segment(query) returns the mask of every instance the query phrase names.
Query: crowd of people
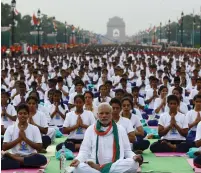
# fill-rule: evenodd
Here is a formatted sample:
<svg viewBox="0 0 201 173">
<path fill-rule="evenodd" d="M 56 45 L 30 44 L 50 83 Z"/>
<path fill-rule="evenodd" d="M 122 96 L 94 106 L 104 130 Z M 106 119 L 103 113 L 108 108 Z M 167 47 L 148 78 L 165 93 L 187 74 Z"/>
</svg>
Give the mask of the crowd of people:
<svg viewBox="0 0 201 173">
<path fill-rule="evenodd" d="M 98 172 L 136 172 L 138 168 L 143 162 L 143 151 L 149 148 L 153 153 L 162 152 L 188 152 L 190 148 L 195 147 L 200 148 L 195 154 L 194 165 L 201 168 L 201 60 L 201 56 L 185 52 L 147 47 L 115 45 L 107 45 L 103 46 L 93 46 L 72 48 L 67 50 L 63 49 L 41 50 L 33 54 L 2 57 L 1 62 L 1 114 L 2 170 L 13 169 L 23 167 L 39 167 L 47 163 L 47 158 L 42 154 L 47 152 L 47 147 L 53 144 L 57 133 L 67 134 L 67 140 L 57 145 L 55 150 L 59 151 L 64 146 L 74 152 L 79 152 L 78 156 L 72 161 L 71 166 L 75 166 L 75 172 Z M 158 141 L 150 144 L 145 126 L 158 128 Z"/>
</svg>

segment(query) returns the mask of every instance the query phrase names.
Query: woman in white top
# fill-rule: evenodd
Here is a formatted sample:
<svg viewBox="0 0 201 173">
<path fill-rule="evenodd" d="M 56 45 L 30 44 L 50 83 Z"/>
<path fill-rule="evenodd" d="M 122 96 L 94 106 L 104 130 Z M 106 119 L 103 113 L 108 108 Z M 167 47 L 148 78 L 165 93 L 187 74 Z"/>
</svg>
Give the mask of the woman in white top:
<svg viewBox="0 0 201 173">
<path fill-rule="evenodd" d="M 23 104 L 24 105 L 19 105 L 17 111 L 17 116 L 19 121 L 12 125 L 8 127 L 6 131 L 4 136 L 3 147 L 3 151 L 7 151 L 6 152 L 2 152 L 3 157 L 1 159 L 1 169 L 4 170 L 13 169 L 17 169 L 21 167 L 39 167 L 45 165 L 47 162 L 46 156 L 38 154 L 36 152 L 42 149 L 42 141 L 40 132 L 38 128 L 38 127 L 28 123 L 29 115 L 29 110 L 28 106 Z M 12 154 L 8 151 L 6 150 L 10 150 L 11 148 Z"/>
<path fill-rule="evenodd" d="M 101 85 L 99 88 L 100 96 L 94 99 L 94 105 L 97 106 L 101 103 L 105 102 L 109 103 L 111 99 L 111 98 L 107 96 L 107 87 L 105 85 Z"/>
<path fill-rule="evenodd" d="M 85 102 L 84 109 L 90 111 L 94 114 L 95 119 L 97 119 L 97 113 L 98 109 L 97 111 L 97 105 L 96 107 L 93 103 L 94 94 L 90 91 L 86 91 L 84 94 Z"/>
<path fill-rule="evenodd" d="M 157 126 L 158 124 L 158 119 L 159 119 L 161 114 L 165 112 L 166 101 L 167 97 L 166 99 L 168 92 L 168 88 L 165 86 L 161 86 L 158 91 L 158 95 L 161 97 L 155 99 L 154 104 L 154 113 L 155 111 L 154 119 L 149 120 L 148 123 L 149 126 Z"/>
<path fill-rule="evenodd" d="M 38 99 L 35 97 L 30 96 L 30 97 L 27 98 L 26 102 L 29 108 L 29 119 L 28 121 L 29 123 L 38 127 L 40 131 L 42 136 L 43 150 L 39 151 L 41 152 L 45 152 L 46 148 L 51 144 L 51 140 L 49 136 L 47 135 L 48 129 L 48 125 L 47 120 L 45 114 L 44 114 L 40 111 L 38 111 Z"/>
<path fill-rule="evenodd" d="M 190 141 L 194 141 L 196 136 L 196 132 L 198 123 L 201 121 L 201 95 L 196 95 L 193 100 L 194 104 L 194 109 L 189 111 L 189 113 L 188 111 L 186 115 L 188 122 L 189 128 L 189 132 L 187 136 L 187 140 Z"/>
<path fill-rule="evenodd" d="M 16 120 L 17 116 L 17 113 L 14 106 L 9 103 L 9 94 L 6 92 L 1 92 L 1 119 L 3 123 L 5 128 L 6 128 L 11 125 L 13 125 L 13 124 Z"/>
<path fill-rule="evenodd" d="M 121 116 L 127 118 L 131 120 L 133 127 L 135 131 L 135 136 L 137 137 L 137 141 L 135 141 L 133 145 L 133 149 L 134 151 L 139 150 L 143 151 L 147 149 L 151 143 L 147 140 L 142 139 L 146 136 L 146 134 L 143 129 L 142 125 L 139 118 L 134 114 L 131 113 L 131 111 L 133 108 L 133 103 L 131 99 L 127 97 L 126 97 L 121 100 L 122 110 Z"/>
<path fill-rule="evenodd" d="M 76 109 L 75 111 L 72 111 L 66 114 L 66 118 L 64 123 L 63 126 L 63 133 L 68 134 L 68 137 L 66 141 L 65 142 L 58 145 L 57 145 L 56 149 L 57 151 L 61 149 L 63 144 L 68 148 L 74 152 L 75 151 L 79 150 L 80 146 L 81 143 L 84 137 L 85 132 L 87 128 L 91 125 L 95 123 L 95 119 L 93 113 L 90 111 L 84 110 L 83 108 L 85 100 L 83 95 L 76 95 L 74 98 L 74 102 Z"/>
<path fill-rule="evenodd" d="M 179 112 L 186 115 L 188 111 L 188 107 L 186 103 L 183 102 L 182 92 L 182 88 L 180 87 L 176 88 L 175 87 L 172 91 L 172 94 L 177 96 L 179 100 L 179 104 L 178 111 Z M 169 108 L 166 104 L 165 111 L 165 112 L 169 112 Z"/>
<path fill-rule="evenodd" d="M 53 96 L 53 103 L 49 108 L 50 113 L 51 121 L 49 125 L 57 128 L 58 127 L 62 132 L 62 129 L 64 122 L 66 116 L 65 116 L 68 111 L 68 106 L 63 104 L 62 95 L 61 91 L 57 90 L 55 90 Z"/>
</svg>

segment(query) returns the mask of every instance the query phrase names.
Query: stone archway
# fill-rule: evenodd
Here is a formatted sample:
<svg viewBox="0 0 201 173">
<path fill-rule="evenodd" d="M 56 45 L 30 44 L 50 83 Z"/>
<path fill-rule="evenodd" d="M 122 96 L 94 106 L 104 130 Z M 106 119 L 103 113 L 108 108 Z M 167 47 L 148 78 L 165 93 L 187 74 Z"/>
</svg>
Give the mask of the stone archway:
<svg viewBox="0 0 201 173">
<path fill-rule="evenodd" d="M 123 19 L 119 17 L 115 16 L 115 17 L 109 19 L 108 23 L 107 24 L 107 32 L 106 37 L 112 40 L 114 40 L 120 42 L 124 42 L 126 39 L 125 27 L 125 23 Z"/>
</svg>

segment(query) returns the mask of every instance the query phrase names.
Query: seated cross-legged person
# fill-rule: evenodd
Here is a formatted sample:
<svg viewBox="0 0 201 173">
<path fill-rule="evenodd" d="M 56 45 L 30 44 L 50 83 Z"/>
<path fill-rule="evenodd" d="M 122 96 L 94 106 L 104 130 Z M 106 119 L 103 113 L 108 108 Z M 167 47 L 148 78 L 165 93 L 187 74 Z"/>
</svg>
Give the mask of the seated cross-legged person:
<svg viewBox="0 0 201 173">
<path fill-rule="evenodd" d="M 158 91 L 158 95 L 161 97 L 156 98 L 154 102 L 154 109 L 155 115 L 153 120 L 150 120 L 147 122 L 149 126 L 158 126 L 158 119 L 159 119 L 161 114 L 164 113 L 166 104 L 168 89 L 167 87 L 162 85 L 162 87 L 161 85 Z"/>
<path fill-rule="evenodd" d="M 189 127 L 189 132 L 187 136 L 187 140 L 190 141 L 194 141 L 196 136 L 196 131 L 198 123 L 201 121 L 201 95 L 196 95 L 193 100 L 194 102 L 194 109 L 189 111 L 186 116 L 188 121 Z"/>
<path fill-rule="evenodd" d="M 154 153 L 159 152 L 188 152 L 189 148 L 193 147 L 195 143 L 187 142 L 186 143 L 186 138 L 188 131 L 188 124 L 187 119 L 185 115 L 178 112 L 179 101 L 178 97 L 174 95 L 170 95 L 167 99 L 168 106 L 169 108 L 169 112 L 165 112 L 164 114 L 161 114 L 158 125 L 158 132 L 161 137 L 161 139 L 150 146 L 150 150 Z"/>
<path fill-rule="evenodd" d="M 63 104 L 62 96 L 62 92 L 58 90 L 55 90 L 53 94 L 53 102 L 49 108 L 50 115 L 51 119 L 51 122 L 49 124 L 50 127 L 52 127 L 56 129 L 58 129 L 62 132 L 63 128 L 63 124 L 65 119 L 65 115 L 68 111 L 68 109 L 67 105 Z"/>
<path fill-rule="evenodd" d="M 134 129 L 132 125 L 132 122 L 127 118 L 120 116 L 121 107 L 121 103 L 118 99 L 114 98 L 112 100 L 111 98 L 110 104 L 112 107 L 112 112 L 113 120 L 118 124 L 125 128 L 127 135 L 128 133 L 128 137 L 130 142 L 131 143 L 135 142 L 136 138 L 135 139 L 135 134 Z"/>
<path fill-rule="evenodd" d="M 98 121 L 87 129 L 78 155 L 73 161 L 70 165 L 75 167 L 75 173 L 98 173 L 102 172 L 113 173 L 121 173 L 125 172 L 130 173 L 136 173 L 139 166 L 143 162 L 143 158 L 139 155 L 135 155 L 135 153 L 131 151 L 130 144 L 128 137 L 124 128 L 112 121 L 112 110 L 111 106 L 107 103 L 101 103 L 98 107 Z"/>
<path fill-rule="evenodd" d="M 51 143 L 51 138 L 47 135 L 48 129 L 48 125 L 46 117 L 42 112 L 38 111 L 38 99 L 35 97 L 29 96 L 26 101 L 29 108 L 29 117 L 28 121 L 29 123 L 38 127 L 41 133 L 42 137 L 43 148 L 40 152 L 46 153 L 47 146 L 48 147 Z"/>
<path fill-rule="evenodd" d="M 63 143 L 57 145 L 56 149 L 57 151 L 61 149 L 63 144 L 65 144 L 65 147 L 73 151 L 78 151 L 82 142 L 84 135 L 85 132 L 88 127 L 89 126 L 95 122 L 95 119 L 93 113 L 90 111 L 84 110 L 83 108 L 85 101 L 84 96 L 82 95 L 78 95 L 74 97 L 74 104 L 76 108 L 76 110 L 74 111 L 72 111 L 66 114 L 66 118 L 63 125 L 63 133 L 68 134 L 69 134 L 66 141 Z"/>
<path fill-rule="evenodd" d="M 201 168 L 201 122 L 200 122 L 197 127 L 197 130 L 195 142 L 196 146 L 199 147 L 199 151 L 195 153 L 196 156 L 194 160 L 194 165 L 199 168 Z"/>
<path fill-rule="evenodd" d="M 23 104 L 24 105 L 19 105 L 17 111 L 17 115 L 18 121 L 14 124 L 8 127 L 5 133 L 4 137 L 3 146 L 3 150 L 2 154 L 3 156 L 1 160 L 1 168 L 2 170 L 15 169 L 22 167 L 39 167 L 44 165 L 48 162 L 47 161 L 46 157 L 37 153 L 37 151 L 41 150 L 42 148 L 42 141 L 40 132 L 38 128 L 38 127 L 28 123 L 29 114 L 29 110 L 28 106 Z M 11 153 L 6 150 L 10 150 L 10 148 L 12 153 Z"/>
<path fill-rule="evenodd" d="M 145 138 L 147 134 L 144 131 L 141 123 L 140 120 L 137 115 L 131 113 L 131 111 L 133 108 L 133 103 L 131 99 L 127 97 L 126 97 L 121 100 L 122 107 L 122 111 L 121 116 L 129 119 L 130 120 L 135 131 L 136 140 L 133 144 L 133 151 L 136 152 L 140 153 L 145 150 L 149 148 L 150 143 L 149 141 L 144 139 L 144 136 Z"/>
</svg>

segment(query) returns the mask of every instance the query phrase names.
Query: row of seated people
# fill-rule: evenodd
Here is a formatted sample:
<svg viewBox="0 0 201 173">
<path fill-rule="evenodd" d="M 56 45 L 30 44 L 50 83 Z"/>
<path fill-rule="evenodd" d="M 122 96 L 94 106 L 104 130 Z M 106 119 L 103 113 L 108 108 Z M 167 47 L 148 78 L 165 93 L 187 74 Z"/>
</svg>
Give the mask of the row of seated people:
<svg viewBox="0 0 201 173">
<path fill-rule="evenodd" d="M 149 149 L 153 152 L 169 152 L 173 151 L 180 152 L 187 152 L 192 147 L 200 147 L 200 131 L 198 131 L 199 127 L 201 106 L 201 96 L 197 95 L 194 100 L 195 104 L 194 111 L 198 113 L 189 115 L 192 123 L 187 122 L 189 118 L 185 115 L 179 112 L 178 107 L 180 103 L 178 97 L 174 95 L 170 95 L 167 99 L 167 103 L 169 108 L 169 111 L 161 115 L 159 119 L 159 123 L 158 131 L 161 138 L 159 141 L 151 145 Z M 29 111 L 19 114 L 20 109 L 20 105 L 18 106 L 16 123 L 8 127 L 6 130 L 4 138 L 3 150 L 12 149 L 16 155 L 19 151 L 19 158 L 7 153 L 5 155 L 12 159 L 17 160 L 15 159 L 23 160 L 24 153 L 32 151 L 30 148 L 35 148 L 39 153 L 41 149 L 41 145 L 34 145 L 28 140 L 36 140 L 36 143 L 41 143 L 43 148 L 45 148 L 51 144 L 51 139 L 48 134 L 49 129 L 55 129 L 48 126 L 46 117 L 37 110 L 38 106 L 38 101 L 37 97 L 31 96 L 27 99 L 27 106 L 23 106 Z M 149 148 L 150 142 L 144 138 L 146 134 L 143 129 L 139 119 L 136 115 L 132 114 L 133 104 L 132 100 L 128 97 L 124 97 L 121 102 L 116 98 L 112 99 L 110 103 L 113 109 L 112 116 L 113 114 L 113 120 L 124 127 L 128 136 L 131 146 L 135 152 L 142 151 Z M 87 96 L 78 95 L 74 97 L 75 111 L 71 111 L 66 114 L 62 128 L 58 128 L 63 132 L 68 134 L 68 140 L 64 141 L 65 146 L 73 151 L 78 151 L 83 140 L 85 131 L 89 126 L 94 124 L 96 120 L 92 112 L 83 109 Z M 22 131 L 28 130 L 27 128 L 20 130 L 19 126 L 20 122 L 20 115 L 22 116 L 21 120 L 38 127 L 39 131 L 42 135 L 42 139 L 32 139 L 31 132 L 23 133 Z M 190 128 L 196 137 L 194 141 L 185 139 L 188 134 Z M 58 112 L 61 118 L 63 114 L 59 111 L 58 107 L 55 107 L 55 111 L 51 114 L 56 117 Z M 17 124 L 18 131 L 14 129 L 14 131 L 19 133 L 14 137 L 13 129 Z M 59 144 L 55 149 L 59 150 L 63 144 Z M 2 159 L 5 161 L 5 165 L 10 165 L 7 159 Z M 92 93 L 88 92 L 88 97 L 92 97 Z M 5 116 L 6 112 L 4 111 L 2 115 Z M 10 168 L 5 167 L 4 169 L 8 169 Z M 37 142 L 41 140 L 43 142 Z M 24 162 L 20 163 L 24 165 Z M 27 146 L 31 147 L 28 149 Z"/>
</svg>

